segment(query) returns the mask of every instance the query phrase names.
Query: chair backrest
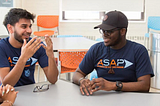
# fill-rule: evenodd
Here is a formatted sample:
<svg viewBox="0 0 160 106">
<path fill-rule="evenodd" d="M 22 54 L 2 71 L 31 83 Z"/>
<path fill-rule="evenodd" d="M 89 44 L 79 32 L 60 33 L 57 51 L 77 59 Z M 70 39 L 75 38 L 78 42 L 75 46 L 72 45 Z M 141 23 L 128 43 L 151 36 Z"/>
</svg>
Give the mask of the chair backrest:
<svg viewBox="0 0 160 106">
<path fill-rule="evenodd" d="M 90 80 L 92 80 L 94 78 L 98 78 L 97 71 L 95 70 L 91 72 L 90 75 Z"/>
<path fill-rule="evenodd" d="M 57 38 L 62 37 L 84 37 L 81 35 L 57 35 Z"/>
<path fill-rule="evenodd" d="M 145 34 L 145 38 L 144 41 L 145 39 L 144 44 L 148 50 L 149 48 L 149 39 L 150 33 L 149 35 L 150 29 L 158 31 L 160 31 L 160 16 L 149 16 L 148 19 L 148 26 L 147 24 L 148 29 L 147 33 Z"/>
<path fill-rule="evenodd" d="M 37 20 L 37 26 L 44 28 L 54 28 L 59 26 L 59 16 L 57 15 L 38 15 Z"/>
<path fill-rule="evenodd" d="M 96 41 L 104 41 L 103 38 L 97 38 Z"/>
<path fill-rule="evenodd" d="M 160 16 L 149 16 L 148 19 L 148 32 L 149 30 L 149 29 L 160 30 Z"/>
<path fill-rule="evenodd" d="M 58 61 L 60 62 L 60 66 L 58 67 L 62 67 L 60 69 L 61 73 L 74 72 L 79 65 L 82 60 L 87 52 L 87 50 L 82 50 L 80 51 L 59 51 L 59 56 L 57 57 L 59 57 Z"/>
</svg>

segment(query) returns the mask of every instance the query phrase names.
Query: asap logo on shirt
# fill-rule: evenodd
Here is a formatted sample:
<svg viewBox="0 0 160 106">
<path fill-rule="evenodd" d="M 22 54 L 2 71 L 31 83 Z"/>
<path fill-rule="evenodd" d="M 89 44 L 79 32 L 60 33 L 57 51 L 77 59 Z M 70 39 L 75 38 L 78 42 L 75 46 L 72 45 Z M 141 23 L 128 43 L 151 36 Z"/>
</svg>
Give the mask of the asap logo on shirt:
<svg viewBox="0 0 160 106">
<path fill-rule="evenodd" d="M 10 66 L 15 66 L 19 58 L 20 57 L 12 57 L 14 58 L 8 57 L 8 60 L 10 64 Z M 36 59 L 32 57 L 28 59 L 26 63 L 25 67 L 28 67 L 36 63 L 37 61 L 37 59 Z"/>
<path fill-rule="evenodd" d="M 117 60 L 113 59 L 111 61 L 108 59 L 103 59 L 105 60 L 102 59 L 101 58 L 97 64 L 97 67 L 106 68 L 111 68 L 112 65 L 112 68 L 126 68 L 132 65 L 133 65 L 133 63 L 125 59 L 115 59 Z"/>
</svg>

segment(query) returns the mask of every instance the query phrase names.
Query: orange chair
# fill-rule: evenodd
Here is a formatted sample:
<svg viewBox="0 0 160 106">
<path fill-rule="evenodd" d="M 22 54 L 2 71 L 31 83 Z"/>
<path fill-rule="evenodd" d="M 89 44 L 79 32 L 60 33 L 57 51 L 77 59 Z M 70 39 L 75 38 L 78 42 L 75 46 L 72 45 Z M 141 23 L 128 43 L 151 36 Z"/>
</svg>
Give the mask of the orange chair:
<svg viewBox="0 0 160 106">
<path fill-rule="evenodd" d="M 40 27 L 47 29 L 51 29 L 52 27 L 52 29 L 57 27 L 57 32 L 59 35 L 59 16 L 57 15 L 39 15 L 37 18 L 37 23 L 38 31 L 36 31 L 33 33 L 34 35 L 42 37 L 43 36 L 47 34 L 50 36 L 54 35 L 55 33 L 55 31 L 53 30 L 44 30 L 40 31 Z"/>
<path fill-rule="evenodd" d="M 61 74 L 64 73 L 66 73 L 67 80 L 70 80 L 70 72 L 75 72 L 75 71 L 84 57 L 87 52 L 87 50 L 85 49 L 83 50 L 59 50 L 58 53 L 58 68 Z"/>
</svg>

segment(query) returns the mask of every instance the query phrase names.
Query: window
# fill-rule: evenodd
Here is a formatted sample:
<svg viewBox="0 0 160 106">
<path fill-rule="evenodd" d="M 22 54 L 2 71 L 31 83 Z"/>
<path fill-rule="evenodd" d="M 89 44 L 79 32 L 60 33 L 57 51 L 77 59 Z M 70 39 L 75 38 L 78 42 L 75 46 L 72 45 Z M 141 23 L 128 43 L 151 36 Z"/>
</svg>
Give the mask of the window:
<svg viewBox="0 0 160 106">
<path fill-rule="evenodd" d="M 84 21 L 100 21 L 102 20 L 104 15 L 109 11 L 113 10 L 121 11 L 126 15 L 130 22 L 131 21 L 142 21 L 144 20 L 145 8 L 145 0 L 136 0 L 132 1 L 128 0 L 103 0 L 99 1 L 95 0 L 96 1 L 90 0 L 61 0 L 62 3 L 60 7 L 61 9 L 62 17 L 61 15 L 61 20 L 68 21 Z M 106 11 L 107 9 L 108 11 Z"/>
<path fill-rule="evenodd" d="M 102 18 L 101 12 L 95 11 L 63 11 L 63 20 L 98 20 Z"/>
<path fill-rule="evenodd" d="M 81 20 L 93 20 L 91 21 L 98 20 L 102 20 L 105 14 L 106 13 L 109 11 L 104 12 L 92 11 L 63 11 L 63 20 L 78 20 L 76 21 Z M 139 12 L 129 11 L 125 12 L 127 11 L 122 11 L 127 17 L 129 21 L 140 21 L 144 20 L 144 12 Z"/>
</svg>

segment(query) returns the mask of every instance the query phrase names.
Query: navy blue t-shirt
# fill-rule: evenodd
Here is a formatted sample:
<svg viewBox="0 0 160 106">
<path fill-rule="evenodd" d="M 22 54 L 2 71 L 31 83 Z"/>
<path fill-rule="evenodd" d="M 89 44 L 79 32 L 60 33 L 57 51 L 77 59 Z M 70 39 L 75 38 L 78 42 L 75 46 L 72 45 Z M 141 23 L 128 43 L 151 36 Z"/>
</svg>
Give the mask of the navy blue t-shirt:
<svg viewBox="0 0 160 106">
<path fill-rule="evenodd" d="M 35 64 L 38 60 L 38 62 L 42 68 L 47 67 L 48 65 L 48 58 L 46 54 L 45 49 L 42 47 L 40 47 L 37 51 L 32 57 L 28 59 L 25 66 L 22 74 L 19 80 L 15 86 L 19 86 L 31 84 L 35 83 L 34 77 L 35 65 Z M 0 41 L 0 65 L 1 69 L 3 67 L 10 67 L 10 70 L 12 70 L 12 69 L 16 64 L 21 54 L 21 48 L 14 48 L 9 42 L 9 37 L 6 38 L 1 40 Z M 31 41 L 31 38 L 30 39 Z"/>
<path fill-rule="evenodd" d="M 96 69 L 98 76 L 110 81 L 114 81 L 131 82 L 136 82 L 139 77 L 150 74 L 152 78 L 154 75 L 153 71 L 148 54 L 148 52 L 144 46 L 140 44 L 127 40 L 127 41 L 126 45 L 122 48 L 117 50 L 110 48 L 104 45 L 104 42 L 101 42 L 93 45 L 89 50 L 80 64 L 79 67 L 86 75 L 92 72 L 92 70 Z M 107 72 L 111 69 L 111 65 L 113 69 L 115 73 L 116 74 L 110 74 Z"/>
</svg>

